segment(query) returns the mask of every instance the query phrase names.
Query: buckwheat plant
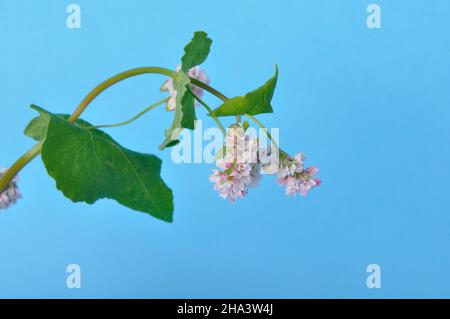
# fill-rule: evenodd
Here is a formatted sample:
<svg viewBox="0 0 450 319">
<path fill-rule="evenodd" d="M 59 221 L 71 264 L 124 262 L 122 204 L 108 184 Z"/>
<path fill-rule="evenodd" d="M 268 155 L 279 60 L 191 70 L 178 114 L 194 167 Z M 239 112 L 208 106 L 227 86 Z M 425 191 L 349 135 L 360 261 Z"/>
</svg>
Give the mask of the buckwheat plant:
<svg viewBox="0 0 450 319">
<path fill-rule="evenodd" d="M 36 105 L 30 106 L 39 113 L 27 126 L 24 134 L 38 142 L 7 169 L 0 170 L 0 209 L 7 209 L 21 198 L 18 188 L 18 172 L 40 154 L 48 174 L 55 180 L 57 189 L 74 202 L 83 202 L 91 204 L 102 198 L 112 199 L 134 210 L 144 212 L 164 221 L 172 222 L 174 208 L 172 191 L 160 177 L 161 161 L 157 156 L 132 151 L 122 146 L 101 129 L 115 127 L 129 124 L 156 107 L 165 104 L 168 111 L 173 111 L 172 125 L 166 131 L 159 149 L 163 150 L 179 143 L 179 135 L 182 129 L 195 130 L 196 106 L 203 106 L 225 136 L 224 146 L 216 156 L 216 167 L 209 179 L 221 197 L 232 202 L 245 196 L 251 188 L 257 186 L 261 178 L 261 173 L 277 175 L 279 184 L 284 186 L 287 195 L 304 195 L 321 183 L 317 176 L 318 169 L 314 166 L 305 169 L 303 153 L 292 156 L 281 150 L 266 128 L 255 116 L 264 113 L 273 113 L 271 103 L 278 77 L 278 68 L 275 75 L 259 88 L 244 95 L 228 99 L 225 95 L 209 85 L 210 81 L 207 74 L 200 66 L 209 54 L 212 41 L 205 32 L 196 32 L 191 41 L 185 48 L 180 64 L 175 71 L 160 67 L 140 67 L 120 73 L 102 82 L 85 97 L 71 115 L 55 114 Z M 161 90 L 168 93 L 167 97 L 151 105 L 129 120 L 120 123 L 107 125 L 94 125 L 79 118 L 83 112 L 97 96 L 110 87 L 126 79 L 144 74 L 159 74 L 169 78 L 161 85 Z M 261 128 L 272 142 L 263 149 L 258 138 L 248 135 L 249 122 L 240 120 L 245 117 Z M 201 99 L 206 90 L 221 100 L 222 104 L 214 110 Z M 226 130 L 220 119 L 231 116 L 236 119 Z"/>
</svg>

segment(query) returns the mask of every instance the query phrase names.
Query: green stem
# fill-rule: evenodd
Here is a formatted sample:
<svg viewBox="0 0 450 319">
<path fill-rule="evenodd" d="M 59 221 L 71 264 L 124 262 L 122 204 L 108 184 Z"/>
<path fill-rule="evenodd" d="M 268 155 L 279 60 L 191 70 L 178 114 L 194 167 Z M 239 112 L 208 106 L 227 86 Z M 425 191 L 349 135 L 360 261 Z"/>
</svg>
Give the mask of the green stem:
<svg viewBox="0 0 450 319">
<path fill-rule="evenodd" d="M 7 170 L 5 174 L 0 180 L 0 193 L 4 191 L 20 170 L 35 158 L 40 152 L 42 146 L 42 142 L 35 145 L 28 151 L 23 155 Z"/>
<path fill-rule="evenodd" d="M 212 109 L 200 98 L 193 93 L 189 88 L 188 91 L 194 98 L 196 100 L 207 110 L 210 115 L 214 120 L 224 135 L 225 137 L 226 133 L 226 130 L 220 121 L 214 113 Z"/>
<path fill-rule="evenodd" d="M 144 74 L 160 74 L 172 77 L 177 73 L 169 69 L 157 67 L 140 67 L 123 72 L 111 77 L 94 88 L 80 103 L 68 120 L 69 122 L 74 123 L 93 100 L 104 91 L 115 84 L 129 78 Z M 36 157 L 39 155 L 42 147 L 42 141 L 34 146 L 17 160 L 7 171 L 4 176 L 0 180 L 0 192 L 4 191 L 12 180 L 21 170 L 25 166 Z M 198 80 L 191 78 L 191 83 L 209 92 L 225 102 L 228 99 L 223 94 L 206 84 Z"/>
<path fill-rule="evenodd" d="M 268 131 L 266 127 L 255 117 L 249 114 L 244 114 L 244 116 L 245 116 L 251 120 L 255 123 L 261 128 L 265 131 L 265 133 L 275 147 L 279 150 L 280 150 L 278 145 L 274 140 L 271 135 Z"/>
<path fill-rule="evenodd" d="M 157 67 L 142 67 L 129 70 L 118 74 L 110 78 L 103 82 L 95 88 L 84 98 L 68 120 L 69 122 L 74 123 L 80 116 L 90 103 L 99 95 L 108 88 L 119 82 L 132 77 L 144 74 L 152 73 L 155 74 L 160 74 L 172 77 L 176 74 L 174 71 L 168 69 Z"/>
<path fill-rule="evenodd" d="M 206 84 L 205 83 L 193 78 L 190 78 L 192 84 L 201 88 L 216 96 L 218 98 L 225 102 L 226 101 L 229 99 L 223 94 L 222 93 Z"/>
<path fill-rule="evenodd" d="M 131 123 L 147 113 L 148 112 L 158 106 L 168 101 L 168 98 L 164 98 L 164 99 L 157 102 L 149 106 L 139 113 L 130 119 L 126 121 L 115 124 L 103 125 L 98 125 L 90 127 L 89 129 L 108 128 L 123 126 Z"/>
</svg>

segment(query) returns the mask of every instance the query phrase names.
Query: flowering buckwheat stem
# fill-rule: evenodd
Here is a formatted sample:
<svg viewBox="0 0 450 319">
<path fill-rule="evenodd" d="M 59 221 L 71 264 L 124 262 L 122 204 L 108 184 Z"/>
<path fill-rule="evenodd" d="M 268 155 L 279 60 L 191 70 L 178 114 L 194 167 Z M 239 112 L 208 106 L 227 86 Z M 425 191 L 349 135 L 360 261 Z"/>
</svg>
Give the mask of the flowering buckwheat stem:
<svg viewBox="0 0 450 319">
<path fill-rule="evenodd" d="M 93 100 L 104 91 L 115 84 L 129 78 L 144 74 L 160 74 L 172 77 L 177 73 L 169 69 L 158 67 L 140 67 L 120 73 L 106 80 L 92 90 L 80 103 L 68 120 L 69 122 L 74 123 Z M 8 170 L 0 180 L 0 192 L 4 191 L 12 180 L 18 174 L 20 170 L 36 157 L 40 153 L 43 142 L 40 142 L 34 146 L 17 160 Z M 191 77 L 191 83 L 209 92 L 225 102 L 228 98 L 218 91 L 206 84 Z"/>
</svg>

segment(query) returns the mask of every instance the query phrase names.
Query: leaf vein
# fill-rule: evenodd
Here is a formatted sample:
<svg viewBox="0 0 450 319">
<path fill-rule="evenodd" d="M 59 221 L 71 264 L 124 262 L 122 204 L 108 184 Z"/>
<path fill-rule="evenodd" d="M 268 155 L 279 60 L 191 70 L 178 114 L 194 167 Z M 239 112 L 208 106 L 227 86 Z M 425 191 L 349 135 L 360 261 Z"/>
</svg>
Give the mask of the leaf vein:
<svg viewBox="0 0 450 319">
<path fill-rule="evenodd" d="M 141 177 L 132 163 L 129 159 L 127 155 L 124 153 L 122 149 L 115 144 L 110 142 L 111 141 L 107 141 L 107 142 L 118 150 L 126 160 L 133 171 L 135 175 L 141 184 L 146 194 L 153 204 L 155 209 L 156 210 L 160 213 L 162 213 L 159 209 L 157 204 L 154 201 L 153 197 L 149 191 L 147 187 Z"/>
</svg>

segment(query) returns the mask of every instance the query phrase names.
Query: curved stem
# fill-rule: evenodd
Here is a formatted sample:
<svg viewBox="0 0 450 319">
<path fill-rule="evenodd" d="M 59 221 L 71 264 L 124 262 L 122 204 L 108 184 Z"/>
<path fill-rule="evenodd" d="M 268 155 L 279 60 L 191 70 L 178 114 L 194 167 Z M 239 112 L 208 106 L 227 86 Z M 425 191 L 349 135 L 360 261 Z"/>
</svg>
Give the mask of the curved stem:
<svg viewBox="0 0 450 319">
<path fill-rule="evenodd" d="M 157 102 L 149 106 L 139 113 L 130 119 L 126 121 L 115 124 L 103 125 L 97 125 L 87 128 L 89 129 L 108 128 L 123 126 L 131 123 L 147 113 L 148 112 L 158 106 L 168 101 L 168 98 L 164 98 L 164 99 Z"/>
<path fill-rule="evenodd" d="M 157 67 L 142 67 L 129 70 L 118 74 L 106 80 L 99 85 L 90 92 L 81 102 L 76 109 L 69 118 L 68 121 L 72 123 L 76 121 L 91 102 L 99 95 L 108 88 L 117 83 L 124 80 L 135 76 L 149 73 L 153 73 L 165 75 L 172 77 L 176 74 L 174 71 L 168 69 Z"/>
<path fill-rule="evenodd" d="M 0 180 L 0 193 L 4 191 L 8 186 L 10 182 L 11 182 L 21 169 L 34 159 L 40 153 L 43 142 L 39 142 L 23 155 L 7 170 L 5 174 Z"/>
<path fill-rule="evenodd" d="M 255 123 L 261 128 L 265 131 L 265 133 L 270 140 L 273 145 L 279 150 L 279 146 L 278 145 L 274 140 L 271 135 L 268 131 L 266 127 L 255 117 L 251 115 L 247 114 L 244 114 L 244 116 L 245 116 L 251 120 Z"/>
<path fill-rule="evenodd" d="M 189 89 L 188 90 L 188 91 L 194 98 L 196 100 L 207 110 L 210 115 L 214 120 L 224 135 L 224 136 L 226 135 L 226 131 L 224 127 L 220 121 L 209 106 L 201 99 L 197 96 Z"/>
<path fill-rule="evenodd" d="M 94 88 L 81 102 L 69 118 L 68 121 L 74 123 L 93 100 L 104 91 L 115 84 L 124 80 L 138 75 L 147 74 L 160 74 L 172 77 L 177 73 L 169 69 L 158 67 L 140 67 L 123 72 L 111 77 Z M 20 170 L 36 157 L 40 153 L 43 143 L 39 142 L 23 155 L 11 166 L 0 180 L 0 192 L 4 191 L 12 180 L 20 171 Z M 227 97 L 218 91 L 206 84 L 198 80 L 191 78 L 191 83 L 211 93 L 223 101 L 227 101 Z"/>
</svg>

